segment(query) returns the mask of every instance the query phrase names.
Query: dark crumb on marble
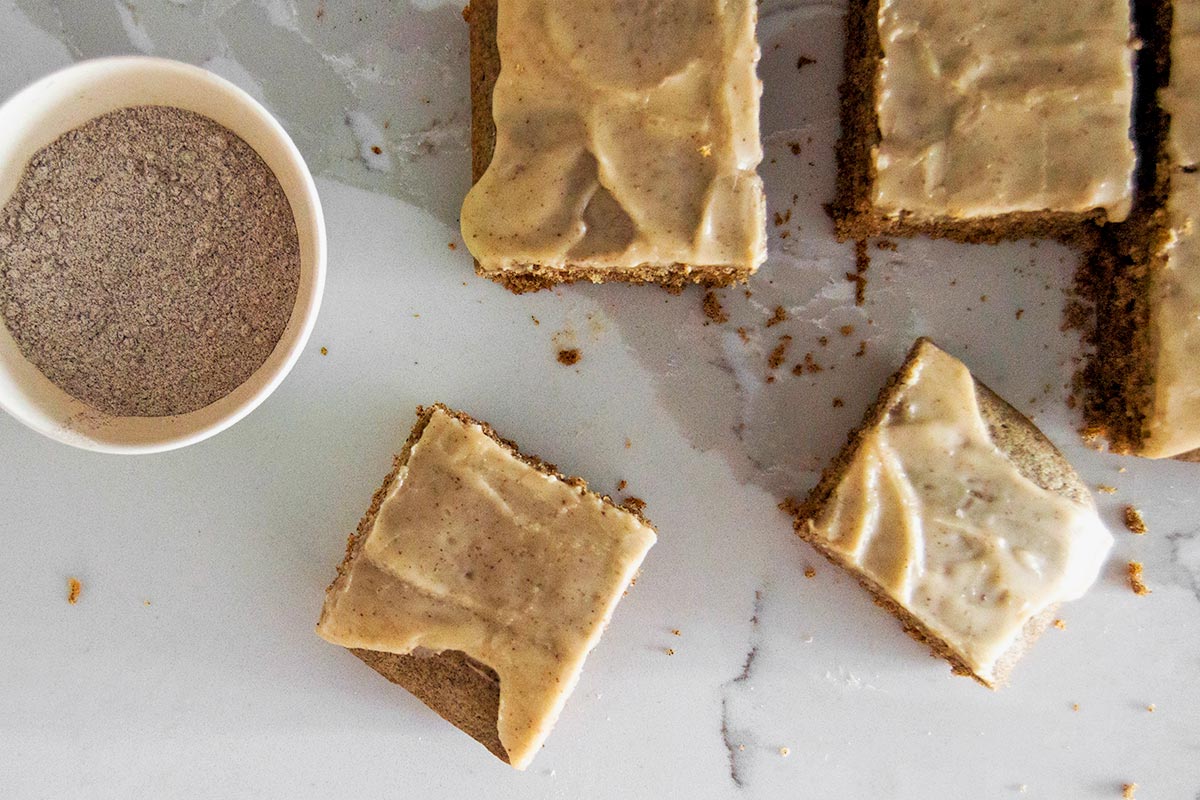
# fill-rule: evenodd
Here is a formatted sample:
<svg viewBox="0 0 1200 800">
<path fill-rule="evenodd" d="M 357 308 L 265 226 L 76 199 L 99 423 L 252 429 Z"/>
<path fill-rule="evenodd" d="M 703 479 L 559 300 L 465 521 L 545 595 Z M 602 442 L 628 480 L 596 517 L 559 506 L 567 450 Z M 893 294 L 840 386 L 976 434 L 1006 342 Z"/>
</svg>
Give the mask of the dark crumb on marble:
<svg viewBox="0 0 1200 800">
<path fill-rule="evenodd" d="M 784 213 L 776 212 L 774 216 L 774 223 L 776 227 L 781 226 L 790 221 L 791 217 L 791 209 L 786 209 Z"/>
<path fill-rule="evenodd" d="M 785 359 L 787 350 L 792 340 L 792 336 L 786 334 L 779 337 L 778 343 L 771 353 L 768 358 L 768 365 L 769 369 L 774 370 L 778 369 L 782 364 Z"/>
<path fill-rule="evenodd" d="M 823 335 L 818 338 L 818 343 L 822 346 L 828 346 L 829 340 L 828 336 Z"/>
<path fill-rule="evenodd" d="M 1143 535 L 1147 533 L 1147 527 L 1140 511 L 1133 506 L 1126 506 L 1123 513 L 1124 523 L 1127 529 L 1132 533 L 1138 535 Z"/>
<path fill-rule="evenodd" d="M 802 150 L 802 146 L 800 142 L 788 142 L 788 146 L 793 155 L 799 156 Z"/>
<path fill-rule="evenodd" d="M 1101 484 L 1097 486 L 1097 491 L 1106 494 L 1115 494 L 1118 490 L 1114 487 L 1109 485 Z"/>
<path fill-rule="evenodd" d="M 1065 620 L 1058 618 L 1053 621 L 1052 626 L 1060 630 L 1066 630 L 1066 625 Z"/>
<path fill-rule="evenodd" d="M 665 650 L 665 654 L 669 656 L 671 656 L 675 655 L 675 650 L 672 648 L 666 648 Z"/>
<path fill-rule="evenodd" d="M 571 366 L 577 364 L 581 359 L 582 355 L 578 348 L 566 348 L 558 351 L 557 356 L 557 361 L 566 366 Z"/>
<path fill-rule="evenodd" d="M 772 374 L 766 377 L 765 382 L 768 384 L 772 384 L 776 382 L 776 376 Z"/>
<path fill-rule="evenodd" d="M 816 60 L 805 55 L 800 55 L 796 64 L 797 70 L 802 70 L 806 66 L 817 63 Z"/>
<path fill-rule="evenodd" d="M 632 447 L 632 443 L 630 439 L 626 437 L 624 444 L 625 449 L 629 449 Z"/>
<path fill-rule="evenodd" d="M 643 513 L 647 505 L 645 501 L 635 496 L 629 496 L 620 505 L 627 510 L 628 510 L 635 514 L 640 515 Z"/>
<path fill-rule="evenodd" d="M 68 586 L 68 591 L 67 600 L 69 604 L 74 605 L 78 602 L 82 589 L 82 584 L 80 580 L 74 577 L 69 577 L 67 582 Z"/>
<path fill-rule="evenodd" d="M 531 319 L 533 323 L 535 326 L 539 326 L 540 322 L 536 316 L 531 315 Z"/>
<path fill-rule="evenodd" d="M 376 155 L 381 155 L 383 151 L 381 147 L 377 145 L 374 145 L 370 147 L 371 152 Z"/>
<path fill-rule="evenodd" d="M 836 408 L 840 408 L 844 407 L 844 400 L 839 397 L 835 397 L 832 401 L 832 407 Z"/>
<path fill-rule="evenodd" d="M 855 306 L 861 306 L 865 304 L 865 297 L 867 282 L 867 275 L 870 265 L 870 257 L 867 242 L 863 240 L 855 242 L 855 272 L 845 274 L 846 279 L 855 284 Z"/>
<path fill-rule="evenodd" d="M 860 340 L 860 344 L 858 350 L 854 354 L 855 357 L 861 357 L 865 355 L 867 351 L 867 340 Z"/>
<path fill-rule="evenodd" d="M 623 491 L 627 486 L 627 481 L 623 479 L 618 482 L 617 487 L 617 491 Z"/>
<path fill-rule="evenodd" d="M 448 245 L 448 249 L 452 251 L 456 250 L 457 249 L 457 245 L 453 242 L 449 242 Z"/>
<path fill-rule="evenodd" d="M 792 370 L 792 374 L 798 376 L 804 374 L 804 364 L 798 363 L 793 366 Z"/>
<path fill-rule="evenodd" d="M 779 509 L 790 516 L 795 516 L 799 514 L 801 507 L 800 501 L 793 497 L 788 497 L 778 504 Z"/>
<path fill-rule="evenodd" d="M 730 319 L 722 306 L 719 299 L 713 291 L 707 291 L 703 298 L 703 311 L 706 317 L 711 321 L 721 325 Z"/>
<path fill-rule="evenodd" d="M 671 634 L 678 637 L 681 636 L 681 630 L 679 629 L 672 629 Z"/>
<path fill-rule="evenodd" d="M 1078 402 L 1075 396 L 1073 394 L 1067 396 L 1065 402 L 1068 409 L 1076 409 Z"/>
<path fill-rule="evenodd" d="M 843 337 L 847 337 L 853 334 L 855 329 L 853 325 L 848 324 L 840 327 L 839 331 Z"/>
<path fill-rule="evenodd" d="M 805 578 L 810 579 L 814 578 L 816 575 L 816 571 L 814 567 L 810 566 L 806 566 L 804 570 L 804 574 Z"/>
<path fill-rule="evenodd" d="M 752 297 L 752 293 L 750 289 L 745 289 L 744 291 L 743 289 L 744 296 L 748 299 Z"/>
<path fill-rule="evenodd" d="M 883 239 L 876 242 L 876 247 L 880 250 L 895 252 L 898 250 L 898 245 L 894 240 Z"/>
<path fill-rule="evenodd" d="M 320 353 L 323 357 L 328 355 L 328 351 L 327 347 L 321 347 L 320 349 Z"/>
<path fill-rule="evenodd" d="M 766 323 L 765 327 L 771 327 L 785 321 L 789 318 L 787 310 L 782 306 L 777 306 L 774 311 L 772 316 Z"/>
<path fill-rule="evenodd" d="M 1015 317 L 1018 321 L 1023 317 L 1024 313 L 1024 308 L 1018 308 L 1015 313 Z"/>
<path fill-rule="evenodd" d="M 1130 587 L 1136 595 L 1143 596 L 1152 592 L 1143 581 L 1143 563 L 1130 561 L 1127 566 L 1127 576 Z"/>
<path fill-rule="evenodd" d="M 749 343 L 749 338 L 748 333 L 744 327 L 740 327 L 735 331 L 743 343 Z"/>
</svg>

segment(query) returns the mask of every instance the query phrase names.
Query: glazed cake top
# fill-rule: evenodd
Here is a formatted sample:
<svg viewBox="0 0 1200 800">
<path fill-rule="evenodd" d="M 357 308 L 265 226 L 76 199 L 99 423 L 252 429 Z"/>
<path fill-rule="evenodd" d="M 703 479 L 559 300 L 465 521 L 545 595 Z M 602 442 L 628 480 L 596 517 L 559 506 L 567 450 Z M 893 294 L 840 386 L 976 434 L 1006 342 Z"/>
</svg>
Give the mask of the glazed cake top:
<svg viewBox="0 0 1200 800">
<path fill-rule="evenodd" d="M 494 155 L 486 171 L 464 201 L 460 222 L 465 243 L 482 267 L 493 270 L 525 265 L 633 270 L 646 265 L 736 266 L 753 270 L 766 258 L 765 200 L 756 168 L 762 157 L 759 130 L 760 83 L 755 70 L 760 53 L 755 36 L 756 4 L 751 0 L 674 0 L 648 5 L 637 0 L 567 3 L 550 0 L 499 0 L 497 40 L 501 65 L 492 100 L 496 131 Z"/>
<path fill-rule="evenodd" d="M 1130 8 L 1127 0 L 1060 0 L 1032 3 L 1009 0 L 978 0 L 966 6 L 934 0 L 880 0 L 877 24 L 883 55 L 877 79 L 877 113 L 881 139 L 875 154 L 874 205 L 890 217 L 907 211 L 919 218 L 978 219 L 1014 212 L 1064 211 L 1082 213 L 1102 208 L 1112 222 L 1126 218 L 1131 204 L 1135 154 L 1130 135 L 1133 86 Z"/>
</svg>

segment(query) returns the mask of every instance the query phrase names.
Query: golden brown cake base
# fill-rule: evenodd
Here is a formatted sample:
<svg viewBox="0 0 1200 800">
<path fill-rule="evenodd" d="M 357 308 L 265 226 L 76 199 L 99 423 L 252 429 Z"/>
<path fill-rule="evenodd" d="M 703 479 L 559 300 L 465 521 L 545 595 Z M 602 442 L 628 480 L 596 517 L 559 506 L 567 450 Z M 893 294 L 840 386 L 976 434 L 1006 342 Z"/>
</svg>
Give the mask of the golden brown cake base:
<svg viewBox="0 0 1200 800">
<path fill-rule="evenodd" d="M 853 462 L 866 435 L 883 421 L 897 400 L 901 390 L 918 362 L 919 349 L 927 339 L 917 340 L 901 368 L 890 378 L 858 427 L 850 433 L 847 443 L 823 473 L 821 479 L 796 511 L 794 525 L 797 534 L 833 562 L 854 576 L 875 598 L 877 604 L 897 617 L 906 633 L 929 647 L 934 655 L 949 662 L 954 673 L 970 677 L 992 689 L 1004 684 L 1013 666 L 1053 620 L 1056 607 L 1051 607 L 1027 623 L 1021 637 L 1002 657 L 996 668 L 996 679 L 991 681 L 976 674 L 956 651 L 912 614 L 894 601 L 885 590 L 832 550 L 813 530 L 813 522 L 836 491 Z M 1065 458 L 1033 423 L 976 379 L 976 397 L 992 441 L 1024 477 L 1046 490 L 1080 503 L 1090 503 L 1089 491 Z"/>
<path fill-rule="evenodd" d="M 497 726 L 500 690 L 500 680 L 491 668 L 459 651 L 445 651 L 438 653 L 400 654 L 363 649 L 351 648 L 351 652 L 390 681 L 405 688 L 443 718 L 469 735 L 507 764 L 510 758 L 500 742 Z M 417 408 L 417 421 L 401 451 L 394 459 L 393 467 L 373 496 L 368 510 L 347 542 L 345 555 L 337 569 L 339 578 L 348 571 L 372 528 L 383 502 L 392 489 L 402 467 L 407 463 L 414 445 L 419 441 L 435 411 L 439 410 L 467 425 L 479 425 L 484 433 L 525 464 L 582 490 L 588 490 L 582 478 L 562 476 L 556 467 L 534 456 L 522 454 L 514 443 L 499 436 L 490 425 L 439 404 Z M 619 506 L 606 494 L 600 500 L 633 515 L 646 526 L 653 527 L 635 507 Z M 327 592 L 333 589 L 336 580 L 328 587 Z"/>
<path fill-rule="evenodd" d="M 486 269 L 476 261 L 476 273 L 500 284 L 517 294 L 551 288 L 556 285 L 584 281 L 596 283 L 623 282 L 636 284 L 657 283 L 669 289 L 681 289 L 691 283 L 712 287 L 725 286 L 747 281 L 754 269 L 724 265 L 649 264 L 627 269 L 613 269 L 574 265 L 555 267 L 532 264 L 496 269 Z M 497 0 L 472 0 L 462 13 L 470 28 L 470 55 L 472 118 L 472 179 L 477 182 L 491 163 L 495 145 L 496 130 L 492 110 L 493 91 L 501 66 L 497 42 Z"/>
<path fill-rule="evenodd" d="M 1103 222 L 1107 215 L 1100 209 L 1083 213 L 1056 211 L 1017 212 L 979 219 L 960 219 L 945 217 L 890 216 L 875 208 L 873 200 L 876 172 L 873 154 L 881 139 L 876 110 L 877 80 L 883 55 L 878 29 L 879 0 L 850 0 L 846 16 L 846 36 L 844 78 L 840 88 L 842 133 L 835 151 L 837 170 L 835 197 L 829 208 L 838 241 L 860 241 L 877 236 L 910 236 L 921 235 L 969 243 L 994 243 L 1007 240 L 1039 238 L 1075 240 L 1089 224 Z"/>
</svg>

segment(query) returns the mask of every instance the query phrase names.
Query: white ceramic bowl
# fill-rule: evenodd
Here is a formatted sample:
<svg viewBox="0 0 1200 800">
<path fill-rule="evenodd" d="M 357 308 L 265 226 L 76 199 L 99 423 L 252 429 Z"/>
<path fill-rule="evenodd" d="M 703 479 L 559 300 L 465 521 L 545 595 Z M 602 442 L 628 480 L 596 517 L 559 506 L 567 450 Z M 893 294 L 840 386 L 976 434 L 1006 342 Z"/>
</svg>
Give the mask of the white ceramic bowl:
<svg viewBox="0 0 1200 800">
<path fill-rule="evenodd" d="M 301 270 L 298 293 L 292 316 L 272 354 L 247 381 L 221 400 L 191 413 L 169 417 L 114 417 L 98 412 L 59 389 L 23 356 L 5 325 L 0 322 L 0 406 L 25 425 L 49 437 L 77 447 L 111 453 L 150 453 L 182 447 L 212 436 L 246 416 L 278 386 L 298 359 L 315 323 L 324 285 L 326 262 L 326 236 L 319 196 L 303 158 L 284 129 L 259 103 L 235 85 L 201 68 L 158 58 L 120 57 L 83 62 L 38 80 L 0 106 L 0 208 L 12 197 L 30 157 L 62 134 L 104 113 L 134 105 L 166 105 L 198 112 L 234 131 L 258 153 L 277 177 L 291 205 L 299 237 Z"/>
</svg>

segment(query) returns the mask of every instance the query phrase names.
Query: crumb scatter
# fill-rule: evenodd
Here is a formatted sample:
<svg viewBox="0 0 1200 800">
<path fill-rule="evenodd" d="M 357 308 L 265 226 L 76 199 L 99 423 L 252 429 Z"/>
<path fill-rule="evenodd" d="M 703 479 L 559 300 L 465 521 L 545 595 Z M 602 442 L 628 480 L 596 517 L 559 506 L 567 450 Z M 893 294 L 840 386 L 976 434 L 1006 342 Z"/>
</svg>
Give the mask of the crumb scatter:
<svg viewBox="0 0 1200 800">
<path fill-rule="evenodd" d="M 1132 533 L 1136 535 L 1142 535 L 1146 534 L 1148 530 L 1140 510 L 1133 506 L 1129 505 L 1124 508 L 1123 515 L 1125 526 Z"/>
<path fill-rule="evenodd" d="M 1127 566 L 1127 576 L 1130 587 L 1135 594 L 1142 596 L 1152 593 L 1150 589 L 1143 581 L 1143 575 L 1144 565 L 1140 562 L 1130 561 Z"/>
<path fill-rule="evenodd" d="M 70 577 L 67 582 L 68 586 L 68 591 L 67 600 L 69 604 L 74 605 L 78 603 L 82 589 L 82 583 L 77 577 Z"/>
<path fill-rule="evenodd" d="M 565 348 L 559 350 L 557 354 L 557 361 L 564 366 L 572 366 L 578 363 L 582 359 L 582 354 L 578 348 Z"/>
</svg>

